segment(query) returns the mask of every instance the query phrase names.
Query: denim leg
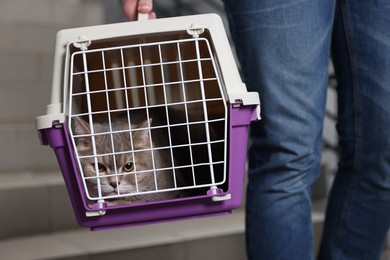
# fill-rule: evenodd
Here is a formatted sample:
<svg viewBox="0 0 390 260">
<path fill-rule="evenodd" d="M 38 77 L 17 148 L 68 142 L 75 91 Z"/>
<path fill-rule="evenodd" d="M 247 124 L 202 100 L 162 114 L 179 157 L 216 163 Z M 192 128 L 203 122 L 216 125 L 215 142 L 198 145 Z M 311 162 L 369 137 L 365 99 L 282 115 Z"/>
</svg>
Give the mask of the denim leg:
<svg viewBox="0 0 390 260">
<path fill-rule="evenodd" d="M 305 1 L 299 0 L 290 1 L 284 0 L 225 0 L 225 6 L 238 56 L 243 69 L 244 79 L 249 90 L 259 92 L 262 103 L 262 120 L 252 125 L 251 130 L 252 144 L 249 155 L 249 184 L 247 193 L 246 222 L 247 254 L 249 259 L 297 259 L 301 260 L 312 259 L 312 239 L 310 186 L 319 173 L 320 152 L 327 83 L 328 62 L 334 9 L 334 0 Z"/>
<path fill-rule="evenodd" d="M 333 57 L 338 83 L 339 120 L 337 126 L 341 151 L 338 171 L 333 185 L 328 204 L 326 220 L 319 258 L 328 260 L 337 259 L 379 259 L 382 246 L 390 224 L 390 26 L 390 3 L 385 0 L 377 1 L 338 1 L 336 11 L 332 47 Z"/>
</svg>

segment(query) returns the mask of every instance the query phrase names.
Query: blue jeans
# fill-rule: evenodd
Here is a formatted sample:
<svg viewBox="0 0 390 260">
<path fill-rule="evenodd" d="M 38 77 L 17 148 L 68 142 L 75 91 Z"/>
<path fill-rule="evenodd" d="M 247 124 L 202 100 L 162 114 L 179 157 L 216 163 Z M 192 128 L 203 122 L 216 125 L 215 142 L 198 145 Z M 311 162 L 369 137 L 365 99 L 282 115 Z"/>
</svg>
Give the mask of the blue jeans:
<svg viewBox="0 0 390 260">
<path fill-rule="evenodd" d="M 262 120 L 253 124 L 251 130 L 252 145 L 249 154 L 249 183 L 247 192 L 246 221 L 247 252 L 249 259 L 300 259 L 313 259 L 310 186 L 319 174 L 323 122 L 328 82 L 328 61 L 331 53 L 338 82 L 338 119 L 337 128 L 339 136 L 340 158 L 338 170 L 329 198 L 319 259 L 378 259 L 390 224 L 390 7 L 388 0 L 359 1 L 355 0 L 293 0 L 225 0 L 225 6 L 245 81 L 249 90 L 259 92 L 262 102 Z"/>
</svg>

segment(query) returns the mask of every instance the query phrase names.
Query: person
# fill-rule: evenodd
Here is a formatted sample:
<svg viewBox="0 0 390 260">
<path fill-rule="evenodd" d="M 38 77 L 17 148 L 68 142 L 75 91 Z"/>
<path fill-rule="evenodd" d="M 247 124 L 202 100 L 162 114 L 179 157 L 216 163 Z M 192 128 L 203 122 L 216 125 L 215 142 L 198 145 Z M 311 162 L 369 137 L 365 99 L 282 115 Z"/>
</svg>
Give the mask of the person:
<svg viewBox="0 0 390 260">
<path fill-rule="evenodd" d="M 124 15 L 127 20 L 132 21 L 137 20 L 138 14 L 139 13 L 144 14 L 148 14 L 148 18 L 151 19 L 156 19 L 156 15 L 154 11 L 153 13 L 153 0 L 122 0 L 122 10 Z"/>
<path fill-rule="evenodd" d="M 249 182 L 247 192 L 246 219 L 246 232 L 247 254 L 249 259 L 313 259 L 310 187 L 319 172 L 322 131 L 325 108 L 329 58 L 331 54 L 338 83 L 338 121 L 336 126 L 339 136 L 340 155 L 337 173 L 329 196 L 323 233 L 318 259 L 379 259 L 390 224 L 390 28 L 389 4 L 386 0 L 364 1 L 336 0 L 314 0 L 310 1 L 288 0 L 224 0 L 225 8 L 238 57 L 241 63 L 244 80 L 249 90 L 259 92 L 262 103 L 262 120 L 251 125 L 252 144 L 249 153 Z M 152 0 L 123 0 L 124 15 L 134 21 L 136 11 L 149 13 L 152 18 Z"/>
</svg>

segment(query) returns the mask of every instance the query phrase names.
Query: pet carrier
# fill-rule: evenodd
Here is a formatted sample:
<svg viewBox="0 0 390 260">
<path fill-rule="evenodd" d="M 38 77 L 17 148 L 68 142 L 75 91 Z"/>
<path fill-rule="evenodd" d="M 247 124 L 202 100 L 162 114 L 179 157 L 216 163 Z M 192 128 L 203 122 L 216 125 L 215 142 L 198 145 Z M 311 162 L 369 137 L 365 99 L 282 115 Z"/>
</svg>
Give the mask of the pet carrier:
<svg viewBox="0 0 390 260">
<path fill-rule="evenodd" d="M 259 94 L 248 92 L 239 75 L 221 19 L 213 14 L 189 16 L 70 29 L 59 31 L 56 40 L 51 102 L 48 106 L 46 115 L 38 117 L 36 121 L 42 144 L 52 147 L 58 160 L 78 223 L 93 230 L 228 213 L 241 204 L 246 158 L 248 127 L 251 121 L 260 119 Z"/>
</svg>

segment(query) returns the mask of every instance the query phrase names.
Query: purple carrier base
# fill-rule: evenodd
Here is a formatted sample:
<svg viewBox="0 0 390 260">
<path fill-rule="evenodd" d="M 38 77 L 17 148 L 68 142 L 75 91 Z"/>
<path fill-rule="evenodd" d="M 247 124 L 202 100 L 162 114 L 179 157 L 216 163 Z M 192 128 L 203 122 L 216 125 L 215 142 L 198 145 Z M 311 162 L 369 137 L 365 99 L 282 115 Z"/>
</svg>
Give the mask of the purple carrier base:
<svg viewBox="0 0 390 260">
<path fill-rule="evenodd" d="M 72 144 L 66 125 L 61 123 L 53 123 L 52 128 L 40 130 L 42 144 L 52 147 L 56 155 L 68 192 L 77 221 L 80 226 L 92 228 L 90 230 L 101 230 L 113 228 L 180 220 L 219 215 L 230 214 L 232 209 L 238 208 L 241 204 L 246 161 L 248 131 L 250 122 L 256 118 L 256 106 L 242 106 L 233 104 L 230 108 L 229 152 L 228 177 L 228 191 L 218 195 L 231 194 L 231 199 L 216 202 L 212 201 L 212 195 L 206 195 L 168 201 L 161 201 L 115 208 L 107 209 L 105 215 L 89 217 L 86 216 L 86 211 L 92 211 L 86 205 L 86 201 L 82 186 L 78 177 L 79 175 L 78 165 L 73 154 Z"/>
</svg>

